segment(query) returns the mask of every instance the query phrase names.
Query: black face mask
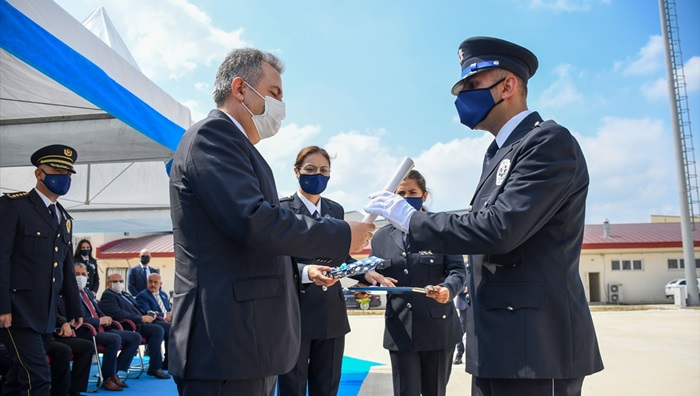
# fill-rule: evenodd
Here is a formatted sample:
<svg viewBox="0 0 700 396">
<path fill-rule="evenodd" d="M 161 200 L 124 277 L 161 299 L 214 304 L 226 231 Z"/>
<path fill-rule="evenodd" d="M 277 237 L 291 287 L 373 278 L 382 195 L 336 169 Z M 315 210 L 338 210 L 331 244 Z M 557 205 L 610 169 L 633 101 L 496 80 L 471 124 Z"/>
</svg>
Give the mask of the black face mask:
<svg viewBox="0 0 700 396">
<path fill-rule="evenodd" d="M 146 265 L 150 262 L 150 258 L 151 257 L 143 255 L 145 256 L 141 256 L 141 263 L 145 264 Z"/>
</svg>

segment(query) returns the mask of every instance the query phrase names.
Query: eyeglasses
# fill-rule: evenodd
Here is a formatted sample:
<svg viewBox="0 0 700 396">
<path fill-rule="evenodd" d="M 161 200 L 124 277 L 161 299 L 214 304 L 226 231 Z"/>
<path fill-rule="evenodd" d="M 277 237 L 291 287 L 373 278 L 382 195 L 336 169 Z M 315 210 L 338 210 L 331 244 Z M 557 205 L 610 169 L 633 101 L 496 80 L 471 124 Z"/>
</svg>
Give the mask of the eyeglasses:
<svg viewBox="0 0 700 396">
<path fill-rule="evenodd" d="M 320 168 L 314 165 L 309 164 L 305 165 L 300 169 L 298 169 L 300 173 L 307 174 L 315 174 L 319 173 L 325 176 L 326 176 L 330 175 L 331 171 L 330 167 L 324 166 L 320 167 Z"/>
<path fill-rule="evenodd" d="M 124 283 L 124 281 L 122 280 L 112 280 L 108 282 L 112 283 Z"/>
</svg>

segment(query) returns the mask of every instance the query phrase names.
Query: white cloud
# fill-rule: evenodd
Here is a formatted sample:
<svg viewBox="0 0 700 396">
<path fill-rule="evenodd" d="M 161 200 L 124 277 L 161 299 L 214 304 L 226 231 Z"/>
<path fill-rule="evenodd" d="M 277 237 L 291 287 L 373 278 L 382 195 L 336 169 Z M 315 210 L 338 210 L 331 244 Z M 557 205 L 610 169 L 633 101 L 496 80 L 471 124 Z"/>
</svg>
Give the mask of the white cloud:
<svg viewBox="0 0 700 396">
<path fill-rule="evenodd" d="M 694 56 L 685 63 L 683 67 L 683 74 L 685 78 L 686 88 L 686 93 L 690 94 L 691 93 L 700 90 L 700 56 Z M 668 87 L 666 78 L 660 78 L 652 82 L 643 84 L 642 84 L 640 88 L 641 93 L 649 100 L 653 101 L 662 100 L 666 100 L 668 97 Z"/>
<path fill-rule="evenodd" d="M 210 17 L 197 6 L 185 0 L 100 0 L 84 0 L 86 7 L 103 5 L 144 74 L 155 81 L 179 78 L 195 70 L 198 66 L 218 63 L 223 56 L 231 50 L 248 45 L 243 38 L 244 28 L 239 28 L 232 31 L 225 31 L 214 27 Z"/>
<path fill-rule="evenodd" d="M 684 73 L 686 84 L 686 88 L 688 93 L 698 91 L 700 90 L 700 56 L 692 56 L 684 65 Z"/>
<path fill-rule="evenodd" d="M 650 36 L 645 46 L 640 49 L 635 59 L 627 61 L 628 65 L 623 72 L 624 75 L 643 75 L 655 72 L 664 68 L 664 44 L 662 36 L 658 35 Z"/>
<path fill-rule="evenodd" d="M 559 64 L 553 71 L 557 78 L 540 96 L 538 103 L 538 107 L 542 108 L 563 107 L 582 102 L 583 98 L 574 83 L 570 73 L 573 71 L 573 66 L 568 64 Z"/>
<path fill-rule="evenodd" d="M 577 136 L 586 156 L 590 177 L 590 184 L 587 205 L 587 222 L 602 222 L 605 217 L 616 222 L 643 222 L 648 220 L 651 214 L 677 214 L 675 191 L 674 153 L 672 145 L 672 137 L 661 120 L 648 118 L 630 119 L 606 117 L 594 136 L 586 137 Z"/>
<path fill-rule="evenodd" d="M 667 82 L 665 78 L 661 78 L 649 83 L 645 83 L 640 86 L 640 91 L 645 98 L 652 101 L 660 100 L 668 98 L 668 87 Z"/>
</svg>

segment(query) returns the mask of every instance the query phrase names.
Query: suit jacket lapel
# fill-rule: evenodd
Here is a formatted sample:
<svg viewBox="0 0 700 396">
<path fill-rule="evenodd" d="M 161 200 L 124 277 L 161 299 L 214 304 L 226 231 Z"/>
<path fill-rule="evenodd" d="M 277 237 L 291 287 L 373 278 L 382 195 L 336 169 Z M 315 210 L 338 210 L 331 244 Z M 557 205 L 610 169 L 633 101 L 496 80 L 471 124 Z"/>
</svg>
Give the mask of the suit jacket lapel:
<svg viewBox="0 0 700 396">
<path fill-rule="evenodd" d="M 403 237 L 403 233 L 399 230 L 395 228 L 390 232 L 393 241 L 397 244 L 402 252 L 406 250 L 405 242 L 404 241 Z"/>
<path fill-rule="evenodd" d="M 313 213 L 310 213 L 308 209 L 297 193 L 295 193 L 294 195 L 293 193 L 293 198 L 292 202 L 290 206 L 293 211 L 297 214 L 305 215 L 306 216 L 311 217 Z"/>
<path fill-rule="evenodd" d="M 34 206 L 34 208 L 37 212 L 50 226 L 52 230 L 57 231 L 56 224 L 51 217 L 51 215 L 48 210 L 42 199 L 33 188 L 29 193 L 30 200 Z"/>
<path fill-rule="evenodd" d="M 514 149 L 515 146 L 537 123 L 543 121 L 537 112 L 534 112 L 529 115 L 516 127 L 500 149 L 498 150 L 489 164 L 482 174 L 471 203 L 473 204 L 474 199 L 485 182 L 493 172 L 497 170 L 503 158 Z"/>
</svg>

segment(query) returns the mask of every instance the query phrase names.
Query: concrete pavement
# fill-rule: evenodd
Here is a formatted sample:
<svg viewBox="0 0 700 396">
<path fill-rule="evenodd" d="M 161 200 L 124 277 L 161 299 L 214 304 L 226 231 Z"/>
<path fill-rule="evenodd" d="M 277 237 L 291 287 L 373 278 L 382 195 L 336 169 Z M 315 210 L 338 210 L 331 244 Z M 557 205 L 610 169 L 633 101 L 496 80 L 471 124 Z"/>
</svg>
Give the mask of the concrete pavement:
<svg viewBox="0 0 700 396">
<path fill-rule="evenodd" d="M 669 309 L 665 305 L 649 310 L 610 311 L 592 312 L 605 367 L 603 371 L 586 378 L 583 387 L 583 395 L 604 395 L 627 396 L 654 395 L 699 396 L 700 392 L 700 309 Z M 363 383 L 358 396 L 385 396 L 392 395 L 391 372 L 388 352 L 381 346 L 384 327 L 383 310 L 376 315 L 350 315 L 350 322 L 352 330 L 346 337 L 345 355 L 384 364 L 373 367 Z M 464 365 L 455 365 L 447 389 L 447 396 L 470 396 L 471 376 L 464 372 Z"/>
</svg>

